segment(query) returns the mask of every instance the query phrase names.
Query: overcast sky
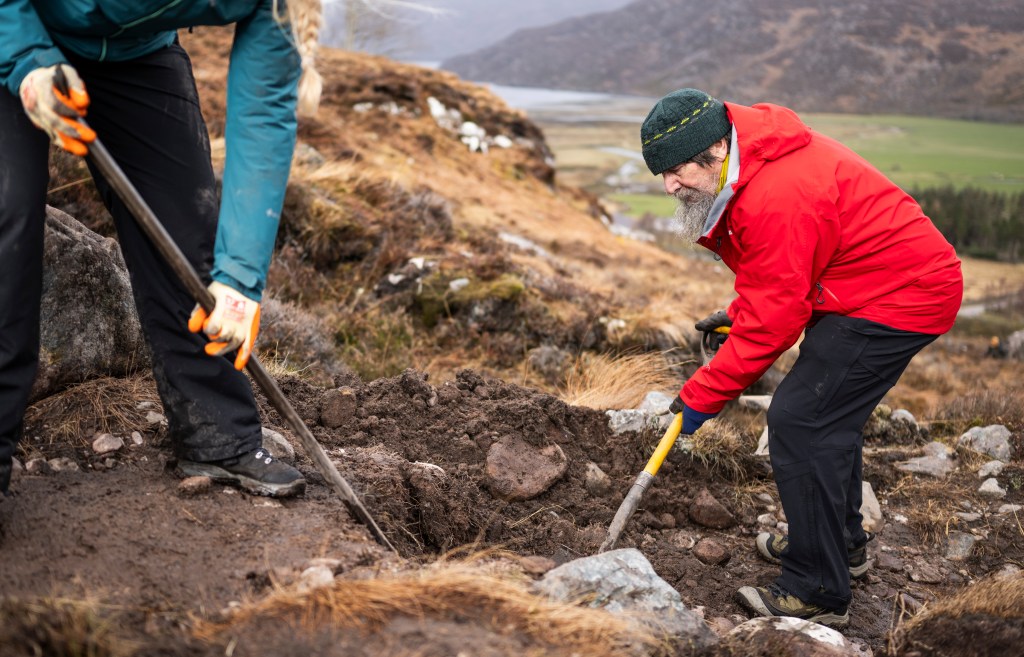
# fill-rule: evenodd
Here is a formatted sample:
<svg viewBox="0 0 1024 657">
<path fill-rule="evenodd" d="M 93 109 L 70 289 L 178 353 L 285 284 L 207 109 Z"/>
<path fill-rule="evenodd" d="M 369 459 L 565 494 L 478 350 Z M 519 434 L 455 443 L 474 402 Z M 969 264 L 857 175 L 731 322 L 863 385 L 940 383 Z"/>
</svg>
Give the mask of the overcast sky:
<svg viewBox="0 0 1024 657">
<path fill-rule="evenodd" d="M 548 25 L 569 17 L 618 9 L 632 0 L 420 0 L 425 4 L 446 11 L 442 14 L 434 16 L 416 11 L 394 11 L 402 24 L 393 37 L 377 45 L 372 44 L 365 49 L 407 60 L 426 61 L 439 61 L 451 56 L 470 52 L 492 44 L 520 29 Z M 345 2 L 337 0 L 327 4 L 327 25 L 324 31 L 326 44 L 340 46 L 343 32 L 341 8 Z"/>
</svg>

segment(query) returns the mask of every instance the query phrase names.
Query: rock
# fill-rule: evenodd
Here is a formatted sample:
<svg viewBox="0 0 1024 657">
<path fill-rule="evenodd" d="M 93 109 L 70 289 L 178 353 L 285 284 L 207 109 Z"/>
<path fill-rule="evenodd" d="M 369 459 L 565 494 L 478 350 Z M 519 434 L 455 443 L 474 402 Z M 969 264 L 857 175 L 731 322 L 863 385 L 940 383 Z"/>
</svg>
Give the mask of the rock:
<svg viewBox="0 0 1024 657">
<path fill-rule="evenodd" d="M 1005 563 L 999 570 L 994 572 L 992 576 L 996 578 L 1015 578 L 1019 576 L 1022 571 L 1022 568 L 1016 564 L 1012 563 Z"/>
<path fill-rule="evenodd" d="M 755 451 L 755 456 L 769 456 L 769 431 L 766 425 L 759 438 L 758 445 Z"/>
<path fill-rule="evenodd" d="M 693 549 L 693 554 L 703 563 L 710 565 L 722 565 L 729 561 L 731 555 L 727 549 L 719 543 L 711 539 L 701 539 Z"/>
<path fill-rule="evenodd" d="M 75 472 L 80 470 L 79 464 L 69 458 L 63 457 L 48 460 L 47 462 L 50 468 L 54 472 Z"/>
<path fill-rule="evenodd" d="M 669 413 L 669 407 L 676 397 L 657 391 L 651 391 L 645 397 L 637 409 L 652 416 L 657 416 L 664 415 Z"/>
<path fill-rule="evenodd" d="M 879 569 L 894 572 L 903 572 L 905 569 L 905 564 L 903 560 L 889 552 L 883 551 L 879 551 L 875 558 L 875 564 Z"/>
<path fill-rule="evenodd" d="M 845 639 L 839 632 L 819 624 L 791 617 L 759 617 L 747 621 L 734 628 L 723 640 L 724 647 L 738 649 L 724 654 L 769 654 L 775 657 L 864 657 L 871 652 L 865 653 L 861 647 Z"/>
<path fill-rule="evenodd" d="M 149 353 L 144 343 L 123 258 L 115 240 L 103 237 L 86 228 L 72 217 L 48 206 L 46 211 L 40 331 L 40 352 L 38 373 L 30 393 L 30 403 L 68 386 L 102 376 L 122 376 L 148 365 Z"/>
<path fill-rule="evenodd" d="M 1007 491 L 1001 487 L 995 478 L 989 478 L 983 482 L 981 486 L 978 489 L 978 493 L 984 496 L 997 499 L 1005 497 L 1007 493 Z"/>
<path fill-rule="evenodd" d="M 775 515 L 769 513 L 765 513 L 767 514 L 762 514 L 757 517 L 757 524 L 768 527 L 774 527 L 778 521 Z"/>
<path fill-rule="evenodd" d="M 902 606 L 913 615 L 915 615 L 920 612 L 923 607 L 922 603 L 907 593 L 901 593 L 899 600 Z"/>
<path fill-rule="evenodd" d="M 149 426 L 166 425 L 167 423 L 166 417 L 162 413 L 150 410 L 146 413 L 145 420 Z"/>
<path fill-rule="evenodd" d="M 862 485 L 862 504 L 860 510 L 863 517 L 862 524 L 865 531 L 876 533 L 881 532 L 885 525 L 883 514 L 878 500 L 869 482 L 863 480 Z"/>
<path fill-rule="evenodd" d="M 178 485 L 178 494 L 184 497 L 192 497 L 204 494 L 211 490 L 213 482 L 211 478 L 207 476 L 194 476 L 183 479 Z"/>
<path fill-rule="evenodd" d="M 573 357 L 570 352 L 551 345 L 542 345 L 529 351 L 527 357 L 530 367 L 549 381 L 556 382 L 560 380 L 573 361 Z"/>
<path fill-rule="evenodd" d="M 92 448 L 95 453 L 100 455 L 114 452 L 124 447 L 124 442 L 122 438 L 108 433 L 104 433 L 96 437 L 92 444 Z"/>
<path fill-rule="evenodd" d="M 357 398 L 354 390 L 348 386 L 326 391 L 322 398 L 320 413 L 320 421 L 323 426 L 333 429 L 339 428 L 349 422 L 355 415 L 357 408 Z"/>
<path fill-rule="evenodd" d="M 519 562 L 525 573 L 540 576 L 557 567 L 558 564 L 550 558 L 538 555 L 524 556 L 519 558 Z"/>
<path fill-rule="evenodd" d="M 678 531 L 673 534 L 670 540 L 672 545 L 685 550 L 689 550 L 695 547 L 697 539 L 693 534 L 685 531 Z"/>
<path fill-rule="evenodd" d="M 133 445 L 140 446 L 145 442 L 141 433 L 137 431 L 133 431 L 130 435 Z"/>
<path fill-rule="evenodd" d="M 612 488 L 612 482 L 609 476 L 596 464 L 592 462 L 588 462 L 585 472 L 584 487 L 592 497 L 602 497 L 609 494 Z"/>
<path fill-rule="evenodd" d="M 956 516 L 965 522 L 976 522 L 982 518 L 982 514 L 974 512 L 955 512 Z"/>
<path fill-rule="evenodd" d="M 730 619 L 723 617 L 715 617 L 708 620 L 707 621 L 710 628 L 719 636 L 723 636 L 736 627 L 736 624 Z"/>
<path fill-rule="evenodd" d="M 262 429 L 262 446 L 269 451 L 274 458 L 292 460 L 295 456 L 295 452 L 294 448 L 285 437 L 280 433 L 264 426 Z"/>
<path fill-rule="evenodd" d="M 550 571 L 532 586 L 536 592 L 555 600 L 576 603 L 582 599 L 592 600 L 591 606 L 599 607 L 630 620 L 642 624 L 660 634 L 664 633 L 677 644 L 698 650 L 714 645 L 718 639 L 701 617 L 682 603 L 679 593 L 656 574 L 652 566 L 639 550 L 628 548 L 606 552 L 595 556 L 573 560 Z"/>
<path fill-rule="evenodd" d="M 513 436 L 505 436 L 492 443 L 488 451 L 486 466 L 486 480 L 492 494 L 496 497 L 510 501 L 521 501 L 533 498 L 543 493 L 564 475 L 567 469 L 567 460 L 561 448 L 556 444 L 539 447 L 530 444 L 524 440 Z"/>
<path fill-rule="evenodd" d="M 960 561 L 968 558 L 971 554 L 974 546 L 977 541 L 977 537 L 968 533 L 956 531 L 948 532 L 944 556 L 953 561 Z"/>
<path fill-rule="evenodd" d="M 767 412 L 770 406 L 772 399 L 772 395 L 741 395 L 737 400 L 738 404 L 743 407 L 757 411 Z"/>
<path fill-rule="evenodd" d="M 25 465 L 25 471 L 29 474 L 46 474 L 51 473 L 52 469 L 47 461 L 41 458 L 35 458 L 27 461 Z"/>
<path fill-rule="evenodd" d="M 657 419 L 650 414 L 644 411 L 633 409 L 626 409 L 624 410 L 610 410 L 605 412 L 609 419 L 609 427 L 616 436 L 626 432 L 641 432 L 649 426 L 657 424 Z"/>
<path fill-rule="evenodd" d="M 299 577 L 297 588 L 300 591 L 307 591 L 332 584 L 334 580 L 334 573 L 332 569 L 324 565 L 316 565 L 305 569 Z"/>
<path fill-rule="evenodd" d="M 915 582 L 930 584 L 938 584 L 943 582 L 944 578 L 939 568 L 933 564 L 923 563 L 918 563 L 913 566 L 910 573 L 910 578 Z"/>
<path fill-rule="evenodd" d="M 997 509 L 997 514 L 1002 515 L 1009 514 L 1013 513 L 1014 514 L 1020 513 L 1024 508 L 1024 506 L 1017 504 L 1003 504 Z"/>
<path fill-rule="evenodd" d="M 978 471 L 978 477 L 982 479 L 999 476 L 1002 472 L 1006 464 L 1004 462 L 997 460 L 993 460 L 984 464 Z"/>
<path fill-rule="evenodd" d="M 918 424 L 914 415 L 905 409 L 898 409 L 893 411 L 890 417 L 892 421 L 915 425 L 915 428 Z"/>
<path fill-rule="evenodd" d="M 736 524 L 735 518 L 730 511 L 713 497 L 707 489 L 702 489 L 689 507 L 688 514 L 690 519 L 701 526 L 718 529 L 726 529 Z"/>
<path fill-rule="evenodd" d="M 965 446 L 977 452 L 988 455 L 1002 462 L 1009 462 L 1012 454 L 1012 449 L 1009 441 L 1010 432 L 1004 425 L 992 425 L 985 427 L 973 427 L 959 437 L 958 445 Z"/>
<path fill-rule="evenodd" d="M 913 458 L 901 463 L 897 463 L 895 467 L 903 471 L 940 478 L 949 474 L 956 467 L 950 458 L 951 451 L 949 447 L 940 442 L 933 442 L 924 446 L 925 456 Z"/>
</svg>

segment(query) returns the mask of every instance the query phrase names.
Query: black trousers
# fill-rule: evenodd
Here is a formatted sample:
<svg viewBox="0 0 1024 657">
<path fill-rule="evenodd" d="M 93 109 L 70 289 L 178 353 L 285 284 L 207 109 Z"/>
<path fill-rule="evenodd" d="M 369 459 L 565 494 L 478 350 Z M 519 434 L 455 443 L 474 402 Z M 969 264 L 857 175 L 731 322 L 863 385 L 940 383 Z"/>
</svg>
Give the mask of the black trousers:
<svg viewBox="0 0 1024 657">
<path fill-rule="evenodd" d="M 900 377 L 912 358 L 938 336 L 902 331 L 866 320 L 833 315 L 827 316 L 806 332 L 796 363 L 775 392 L 768 414 L 770 457 L 781 502 L 789 523 L 789 545 L 782 555 L 782 573 L 775 582 L 804 601 L 835 610 L 848 606 L 851 596 L 847 549 L 864 544 L 866 537 L 861 525 L 863 428 L 874 408 Z"/>
<path fill-rule="evenodd" d="M 180 45 L 175 45 L 132 61 L 122 63 L 71 61 L 85 82 L 91 101 L 87 120 L 195 268 L 206 278 L 211 268 L 219 204 L 206 126 L 201 115 L 190 60 Z M 90 164 L 97 187 L 112 215 L 130 275 L 135 302 L 152 356 L 153 371 L 169 424 L 169 432 L 179 457 L 202 461 L 229 458 L 259 447 L 262 439 L 259 418 L 249 380 L 225 358 L 212 358 L 203 353 L 204 337 L 187 332 L 187 319 L 195 303 L 108 184 Z M 9 461 L 19 438 L 25 405 L 37 369 L 43 262 L 43 243 L 49 145 L 45 134 L 31 125 L 17 97 L 0 90 L 0 467 Z M 7 483 L 0 472 L 0 490 Z"/>
</svg>

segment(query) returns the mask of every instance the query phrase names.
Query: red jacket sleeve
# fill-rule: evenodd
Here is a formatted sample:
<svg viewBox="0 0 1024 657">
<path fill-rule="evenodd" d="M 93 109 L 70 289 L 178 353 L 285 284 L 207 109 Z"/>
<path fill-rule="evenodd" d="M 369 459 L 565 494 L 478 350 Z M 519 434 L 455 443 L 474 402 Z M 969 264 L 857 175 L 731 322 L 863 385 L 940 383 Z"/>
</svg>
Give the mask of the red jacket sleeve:
<svg viewBox="0 0 1024 657">
<path fill-rule="evenodd" d="M 750 188 L 729 213 L 729 225 L 739 258 L 735 267 L 737 297 L 727 311 L 734 322 L 729 337 L 711 362 L 698 370 L 683 387 L 679 395 L 688 406 L 705 413 L 715 413 L 759 379 L 778 357 L 795 343 L 809 320 L 816 282 L 839 244 L 839 224 L 834 206 L 826 202 L 801 200 L 799 190 L 789 198 L 781 198 L 786 191 L 778 185 L 769 185 L 767 193 L 753 194 Z M 756 214 L 744 208 L 757 209 Z"/>
</svg>

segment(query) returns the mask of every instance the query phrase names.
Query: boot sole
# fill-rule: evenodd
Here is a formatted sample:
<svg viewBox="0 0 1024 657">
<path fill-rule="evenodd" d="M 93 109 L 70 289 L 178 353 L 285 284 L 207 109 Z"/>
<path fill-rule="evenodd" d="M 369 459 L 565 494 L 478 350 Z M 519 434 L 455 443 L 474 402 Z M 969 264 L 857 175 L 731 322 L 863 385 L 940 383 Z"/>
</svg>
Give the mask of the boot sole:
<svg viewBox="0 0 1024 657">
<path fill-rule="evenodd" d="M 763 558 L 772 563 L 780 564 L 781 560 L 772 554 L 768 547 L 768 542 L 770 539 L 770 535 L 766 537 L 764 534 L 759 534 L 756 539 L 756 544 L 759 552 Z M 849 565 L 849 571 L 852 578 L 860 578 L 864 577 L 873 564 L 870 559 L 857 566 Z"/>
<path fill-rule="evenodd" d="M 746 609 L 758 616 L 765 617 L 780 617 L 780 615 L 772 611 L 764 602 L 755 588 L 751 587 L 742 587 L 737 592 L 737 601 Z M 806 618 L 796 617 L 800 619 L 838 629 L 847 627 L 849 623 L 849 610 L 844 613 L 826 612 Z"/>
<path fill-rule="evenodd" d="M 289 483 L 276 484 L 259 481 L 246 476 L 230 472 L 214 464 L 188 461 L 179 461 L 177 471 L 184 476 L 206 476 L 216 483 L 237 486 L 255 495 L 271 497 L 288 497 L 298 495 L 304 492 L 306 484 L 305 478 L 301 478 Z"/>
</svg>

